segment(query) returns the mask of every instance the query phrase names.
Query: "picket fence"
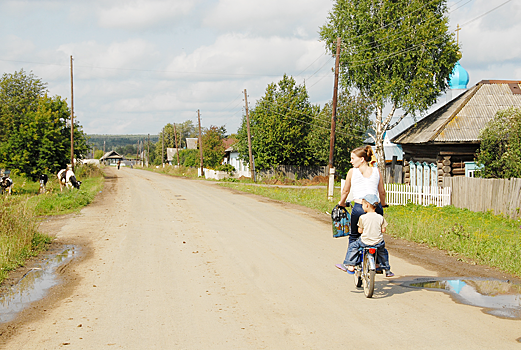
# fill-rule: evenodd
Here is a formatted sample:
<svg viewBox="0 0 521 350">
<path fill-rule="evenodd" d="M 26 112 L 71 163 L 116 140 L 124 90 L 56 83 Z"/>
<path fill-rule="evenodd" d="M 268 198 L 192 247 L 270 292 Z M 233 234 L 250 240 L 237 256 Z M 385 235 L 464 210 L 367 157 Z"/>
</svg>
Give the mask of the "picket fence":
<svg viewBox="0 0 521 350">
<path fill-rule="evenodd" d="M 449 205 L 451 204 L 451 187 L 416 186 L 412 186 L 404 184 L 383 184 L 386 191 L 386 202 L 390 205 L 404 205 L 410 203 L 422 205 L 434 205 L 439 207 Z"/>
</svg>

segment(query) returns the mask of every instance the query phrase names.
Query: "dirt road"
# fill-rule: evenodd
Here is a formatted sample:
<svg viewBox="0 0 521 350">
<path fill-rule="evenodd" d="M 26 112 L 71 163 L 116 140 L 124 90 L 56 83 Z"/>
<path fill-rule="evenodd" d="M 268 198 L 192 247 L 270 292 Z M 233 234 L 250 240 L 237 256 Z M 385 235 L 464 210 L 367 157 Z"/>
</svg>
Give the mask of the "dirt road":
<svg viewBox="0 0 521 350">
<path fill-rule="evenodd" d="M 57 241 L 82 246 L 82 257 L 62 268 L 64 284 L 54 289 L 48 298 L 31 306 L 15 321 L 2 327 L 2 348 L 11 349 L 340 349 L 357 347 L 399 349 L 520 349 L 521 321 L 504 319 L 485 314 L 478 308 L 456 303 L 445 293 L 403 287 L 377 275 L 376 296 L 370 300 L 354 287 L 352 277 L 333 267 L 345 256 L 346 240 L 332 239 L 330 225 L 327 219 L 308 210 L 226 190 L 212 183 L 175 178 L 139 170 L 110 168 L 104 193 L 80 214 L 45 226 L 49 230 L 55 230 Z M 397 276 L 437 276 L 439 272 L 407 261 L 396 256 L 390 247 L 391 264 Z"/>
</svg>

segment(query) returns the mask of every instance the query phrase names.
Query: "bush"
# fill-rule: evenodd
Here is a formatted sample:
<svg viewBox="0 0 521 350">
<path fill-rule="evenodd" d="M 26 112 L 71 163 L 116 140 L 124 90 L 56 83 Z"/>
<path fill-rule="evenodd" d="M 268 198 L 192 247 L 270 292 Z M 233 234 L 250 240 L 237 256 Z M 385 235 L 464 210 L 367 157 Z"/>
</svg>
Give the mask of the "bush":
<svg viewBox="0 0 521 350">
<path fill-rule="evenodd" d="M 187 149 L 183 150 L 179 150 L 179 156 L 180 164 L 181 164 L 186 167 L 196 167 L 200 166 L 200 159 L 199 150 L 195 149 Z"/>
<path fill-rule="evenodd" d="M 222 171 L 224 171 L 228 173 L 229 175 L 233 175 L 235 168 L 230 164 L 222 164 L 217 166 L 216 165 L 215 170 Z"/>
<path fill-rule="evenodd" d="M 477 163 L 484 167 L 478 172 L 478 176 L 489 178 L 521 178 L 521 108 L 510 108 L 502 111 L 498 111 L 493 120 L 488 123 L 485 129 L 483 129 L 480 135 L 481 141 L 480 148 L 477 155 Z"/>
</svg>

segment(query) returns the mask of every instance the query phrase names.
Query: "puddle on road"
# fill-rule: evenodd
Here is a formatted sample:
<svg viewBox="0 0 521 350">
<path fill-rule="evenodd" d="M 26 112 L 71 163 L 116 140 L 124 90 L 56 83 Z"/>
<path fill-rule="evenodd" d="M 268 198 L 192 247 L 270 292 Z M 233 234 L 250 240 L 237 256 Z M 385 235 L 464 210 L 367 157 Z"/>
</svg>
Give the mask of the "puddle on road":
<svg viewBox="0 0 521 350">
<path fill-rule="evenodd" d="M 56 272 L 58 267 L 70 260 L 79 253 L 78 247 L 68 245 L 63 247 L 60 253 L 52 255 L 47 258 L 36 267 L 27 272 L 17 284 L 13 286 L 2 295 L 0 295 L 0 323 L 12 321 L 16 315 L 31 303 L 41 299 L 45 296 L 50 288 L 58 284 L 59 281 Z"/>
<path fill-rule="evenodd" d="M 521 285 L 515 284 L 508 281 L 492 279 L 469 278 L 455 279 L 418 278 L 414 280 L 403 283 L 403 285 L 410 287 L 422 288 L 445 291 L 450 293 L 456 301 L 466 304 L 483 308 L 485 312 L 495 316 L 514 319 L 521 319 Z"/>
</svg>

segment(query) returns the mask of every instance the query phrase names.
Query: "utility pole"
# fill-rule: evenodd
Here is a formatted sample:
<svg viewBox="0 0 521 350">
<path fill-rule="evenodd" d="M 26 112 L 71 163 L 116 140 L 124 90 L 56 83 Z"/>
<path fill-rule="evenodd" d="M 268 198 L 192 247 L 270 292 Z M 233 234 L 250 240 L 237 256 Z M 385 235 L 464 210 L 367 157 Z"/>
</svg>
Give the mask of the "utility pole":
<svg viewBox="0 0 521 350">
<path fill-rule="evenodd" d="M 337 41 L 336 57 L 335 66 L 335 75 L 333 96 L 332 109 L 331 125 L 330 146 L 330 151 L 328 169 L 329 176 L 328 189 L 328 200 L 333 201 L 334 179 L 335 169 L 333 165 L 334 156 L 335 140 L 336 117 L 337 103 L 338 87 L 339 65 L 339 59 L 341 47 L 341 38 L 338 36 Z"/>
<path fill-rule="evenodd" d="M 254 182 L 256 182 L 255 170 L 255 166 L 252 153 L 251 134 L 250 129 L 249 112 L 247 98 L 247 91 L 248 90 L 244 89 L 245 105 L 245 109 L 247 121 L 247 134 L 248 138 L 249 156 L 249 160 L 251 175 Z"/>
<path fill-rule="evenodd" d="M 178 168 L 180 165 L 179 156 L 179 152 L 177 140 L 176 126 L 174 122 L 174 131 L 175 145 L 177 158 L 177 162 Z"/>
<path fill-rule="evenodd" d="M 139 159 L 139 139 L 138 139 L 136 147 L 136 166 L 138 165 Z"/>
<path fill-rule="evenodd" d="M 150 163 L 150 134 L 148 134 L 148 138 L 147 151 L 147 167 L 149 167 Z"/>
<path fill-rule="evenodd" d="M 165 130 L 163 126 L 162 133 L 162 160 L 161 158 L 162 162 L 162 167 L 163 169 L 165 165 L 164 164 L 164 132 Z"/>
<path fill-rule="evenodd" d="M 203 149 L 201 131 L 200 113 L 199 109 L 197 112 L 198 114 L 199 132 L 199 140 L 200 158 L 201 176 L 204 176 L 203 159 Z"/>
<path fill-rule="evenodd" d="M 71 54 L 70 59 L 70 65 L 71 87 L 71 168 L 74 172 L 74 110 L 73 79 L 73 57 Z"/>
</svg>

